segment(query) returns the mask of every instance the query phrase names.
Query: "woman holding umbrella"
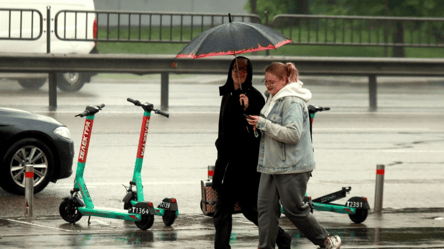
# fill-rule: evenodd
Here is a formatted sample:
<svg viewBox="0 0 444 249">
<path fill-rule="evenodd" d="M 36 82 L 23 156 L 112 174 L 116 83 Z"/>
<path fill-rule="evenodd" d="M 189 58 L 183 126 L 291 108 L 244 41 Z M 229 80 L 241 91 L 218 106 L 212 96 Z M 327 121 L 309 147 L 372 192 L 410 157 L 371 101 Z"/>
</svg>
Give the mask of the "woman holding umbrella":
<svg viewBox="0 0 444 249">
<path fill-rule="evenodd" d="M 255 136 L 253 128 L 249 126 L 243 113 L 258 115 L 264 105 L 265 101 L 261 93 L 252 86 L 252 65 L 247 58 L 239 56 L 231 62 L 226 84 L 220 88 L 220 94 L 222 98 L 219 121 L 218 137 L 216 143 L 218 154 L 216 161 L 212 187 L 217 190 L 218 195 L 213 219 L 216 230 L 215 239 L 215 249 L 226 249 L 231 248 L 229 244 L 232 227 L 232 215 L 236 201 L 240 205 L 243 216 L 258 226 L 257 200 L 260 175 L 256 169 L 257 165 L 260 137 Z M 276 243 L 280 249 L 290 248 L 291 239 L 290 235 L 280 228 Z"/>
<path fill-rule="evenodd" d="M 213 188 L 219 191 L 214 216 L 214 222 L 216 229 L 215 248 L 230 248 L 229 243 L 232 225 L 232 213 L 236 200 L 240 205 L 244 216 L 258 226 L 257 205 L 258 186 L 260 175 L 256 169 L 258 158 L 259 143 L 260 139 L 254 129 L 246 122 L 244 114 L 258 115 L 265 102 L 261 93 L 252 86 L 252 65 L 247 58 L 238 56 L 234 59 L 230 66 L 226 84 L 220 88 L 220 95 L 223 96 L 220 111 L 218 137 L 216 141 L 216 145 L 218 152 L 213 179 Z M 201 33 L 195 37 L 175 58 L 204 58 L 212 56 L 231 55 L 237 56 L 238 54 L 275 49 L 292 42 L 291 40 L 270 27 L 256 23 L 232 22 L 230 13 L 228 14 L 229 22 L 212 28 Z M 279 249 L 285 249 L 290 248 L 291 236 L 279 227 L 275 239 Z"/>
</svg>

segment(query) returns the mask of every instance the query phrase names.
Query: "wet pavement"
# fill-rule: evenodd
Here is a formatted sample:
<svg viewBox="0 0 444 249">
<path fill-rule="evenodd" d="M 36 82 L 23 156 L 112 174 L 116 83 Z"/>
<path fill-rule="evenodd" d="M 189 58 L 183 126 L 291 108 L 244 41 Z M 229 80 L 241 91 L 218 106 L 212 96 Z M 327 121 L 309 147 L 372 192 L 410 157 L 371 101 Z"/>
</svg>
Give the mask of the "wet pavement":
<svg viewBox="0 0 444 249">
<path fill-rule="evenodd" d="M 374 202 L 376 164 L 386 164 L 383 214 L 370 213 L 363 224 L 353 224 L 347 215 L 315 211 L 315 216 L 330 233 L 340 235 L 343 241 L 343 248 L 444 248 L 444 175 L 442 168 L 444 161 L 444 97 L 443 81 L 431 84 L 425 81 L 402 84 L 403 79 L 378 79 L 378 111 L 369 111 L 367 87 L 363 78 L 307 78 L 304 82 L 314 94 L 313 104 L 332 107 L 331 111 L 316 115 L 314 130 L 314 140 L 317 168 L 309 184 L 309 191 L 313 198 L 339 190 L 342 186 L 353 186 L 350 196 L 368 196 L 371 208 Z M 165 227 L 160 217 L 156 216 L 154 226 L 146 231 L 139 230 L 133 222 L 93 217 L 89 226 L 85 216 L 74 225 L 66 223 L 58 214 L 58 205 L 72 186 L 73 176 L 50 185 L 35 197 L 35 219 L 23 219 L 23 197 L 11 195 L 0 189 L 0 248 L 133 248 L 137 247 L 160 248 L 213 248 L 214 230 L 211 217 L 203 216 L 199 209 L 200 193 L 200 180 L 206 179 L 206 167 L 214 163 L 215 157 L 214 141 L 217 135 L 217 123 L 220 100 L 217 87 L 224 78 L 218 77 L 216 82 L 196 81 L 196 78 L 175 79 L 170 86 L 170 119 L 154 117 L 151 123 L 144 169 L 145 194 L 156 204 L 165 196 L 175 196 L 178 200 L 180 215 L 171 227 Z M 48 112 L 47 86 L 33 92 L 7 82 L 0 84 L 0 106 L 24 109 L 53 117 L 69 126 L 76 145 L 82 132 L 83 120 L 72 117 L 89 104 L 107 103 L 106 110 L 97 117 L 86 175 L 87 184 L 96 204 L 113 208 L 122 208 L 123 186 L 131 175 L 140 127 L 141 112 L 125 101 L 126 97 L 152 101 L 157 107 L 160 102 L 160 87 L 158 81 L 121 83 L 102 79 L 93 82 L 77 93 L 58 92 L 59 109 Z M 257 228 L 237 213 L 234 217 L 232 248 L 256 248 L 258 237 Z M 316 248 L 283 216 L 280 224 L 293 235 L 292 248 Z"/>
<path fill-rule="evenodd" d="M 86 216 L 75 224 L 69 224 L 65 222 L 58 216 L 39 217 L 31 220 L 23 218 L 6 218 L 0 219 L 0 248 L 6 248 L 130 248 L 142 247 L 153 248 L 213 248 L 214 230 L 211 217 L 200 215 L 193 215 L 181 214 L 171 227 L 165 227 L 161 219 L 156 217 L 153 227 L 145 231 L 137 229 L 133 222 L 93 217 L 89 226 Z M 343 242 L 343 248 L 444 248 L 444 210 L 406 210 L 402 212 L 385 212 L 381 214 L 371 213 L 363 224 L 352 223 L 346 215 L 324 212 L 315 212 L 315 215 L 330 234 L 336 234 L 340 236 Z M 257 228 L 239 214 L 235 214 L 233 218 L 233 231 L 230 243 L 233 248 L 253 248 L 257 247 L 258 235 Z M 280 225 L 292 235 L 292 248 L 316 248 L 283 216 L 280 220 Z"/>
</svg>

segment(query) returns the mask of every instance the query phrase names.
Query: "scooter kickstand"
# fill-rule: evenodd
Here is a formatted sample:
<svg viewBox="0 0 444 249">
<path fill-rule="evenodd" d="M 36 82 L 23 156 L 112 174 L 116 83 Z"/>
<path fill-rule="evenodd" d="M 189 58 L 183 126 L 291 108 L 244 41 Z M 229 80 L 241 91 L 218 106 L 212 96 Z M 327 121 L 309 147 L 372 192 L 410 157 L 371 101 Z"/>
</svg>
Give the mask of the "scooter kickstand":
<svg viewBox="0 0 444 249">
<path fill-rule="evenodd" d="M 91 217 L 91 216 L 89 216 L 88 221 L 88 227 L 91 223 L 90 221 Z"/>
</svg>

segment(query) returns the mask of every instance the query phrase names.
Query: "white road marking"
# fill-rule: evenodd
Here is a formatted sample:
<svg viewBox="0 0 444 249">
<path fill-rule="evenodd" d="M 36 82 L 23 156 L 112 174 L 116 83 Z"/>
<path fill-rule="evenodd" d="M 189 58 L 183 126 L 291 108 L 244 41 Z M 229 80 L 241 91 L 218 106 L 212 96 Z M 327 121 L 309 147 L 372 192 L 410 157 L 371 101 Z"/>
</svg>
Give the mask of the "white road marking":
<svg viewBox="0 0 444 249">
<path fill-rule="evenodd" d="M 370 151 L 373 152 L 377 152 L 394 153 L 444 153 L 444 150 L 411 150 L 401 150 L 392 149 L 388 150 L 382 150 Z"/>
<path fill-rule="evenodd" d="M 103 225 L 109 226 L 111 224 L 106 222 L 105 222 L 98 219 L 92 219 L 89 221 L 94 222 L 92 221 L 99 223 Z M 95 207 L 97 208 L 95 209 L 101 209 L 99 208 Z M 119 211 L 121 211 L 120 209 Z"/>
<path fill-rule="evenodd" d="M 74 232 L 78 233 L 80 231 L 72 230 L 62 229 L 60 228 L 48 226 L 38 224 L 31 222 L 22 221 L 10 219 L 6 219 L 7 221 L 14 222 L 22 224 L 34 226 L 39 227 L 50 229 L 62 231 L 67 232 Z"/>
<path fill-rule="evenodd" d="M 316 131 L 346 131 L 359 132 L 380 131 L 384 131 L 403 132 L 414 132 L 412 131 L 419 132 L 431 131 L 435 131 L 438 129 L 422 128 L 377 128 L 373 127 L 365 128 L 360 127 L 358 128 L 353 127 L 335 128 L 315 128 L 314 126 L 313 130 Z"/>
<path fill-rule="evenodd" d="M 401 111 L 385 112 L 381 111 L 377 112 L 368 112 L 364 111 L 360 112 L 356 112 L 350 111 L 352 112 L 324 112 L 321 114 L 315 114 L 318 115 L 325 115 L 323 114 L 332 115 L 392 115 L 390 116 L 398 115 L 411 115 L 415 116 L 420 115 L 435 115 L 444 116 L 444 113 L 440 112 L 421 112 Z M 191 111 L 170 111 L 167 113 L 172 114 L 219 114 L 219 106 L 201 107 L 189 107 L 195 110 Z M 78 110 L 66 111 L 68 110 L 46 111 L 32 111 L 33 113 L 42 114 L 48 114 L 52 113 L 57 114 L 76 114 L 80 113 L 83 107 Z M 108 110 L 101 115 L 110 114 L 132 114 L 136 113 L 139 114 L 140 110 Z M 202 108 L 204 110 L 210 108 L 215 108 L 215 111 L 198 111 L 199 108 Z M 170 110 L 175 108 L 170 106 Z"/>
<path fill-rule="evenodd" d="M 169 182 L 144 182 L 143 185 L 196 185 L 196 182 L 182 182 L 173 181 Z M 117 185 L 121 186 L 122 184 L 122 182 L 97 182 L 95 183 L 88 183 L 85 185 L 90 186 L 108 186 Z M 54 185 L 53 184 L 54 188 L 71 188 L 74 186 L 71 184 L 61 184 L 57 183 L 59 184 Z"/>
</svg>

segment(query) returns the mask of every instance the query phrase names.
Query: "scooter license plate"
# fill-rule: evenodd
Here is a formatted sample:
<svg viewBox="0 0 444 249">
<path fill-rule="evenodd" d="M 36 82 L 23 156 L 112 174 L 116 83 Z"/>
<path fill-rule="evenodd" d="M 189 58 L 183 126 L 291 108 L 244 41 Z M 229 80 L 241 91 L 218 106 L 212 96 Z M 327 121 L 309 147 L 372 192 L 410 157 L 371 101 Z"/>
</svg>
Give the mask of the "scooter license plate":
<svg viewBox="0 0 444 249">
<path fill-rule="evenodd" d="M 163 202 L 163 201 L 159 204 L 159 208 L 168 209 L 170 208 L 171 204 L 172 203 L 167 202 Z"/>
<path fill-rule="evenodd" d="M 345 206 L 349 207 L 358 208 L 363 208 L 363 204 L 364 205 L 362 201 L 347 201 Z"/>
<path fill-rule="evenodd" d="M 147 215 L 151 213 L 150 212 L 148 208 L 132 207 L 131 213 L 139 214 L 143 215 Z"/>
</svg>

